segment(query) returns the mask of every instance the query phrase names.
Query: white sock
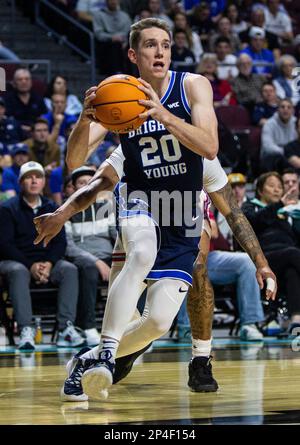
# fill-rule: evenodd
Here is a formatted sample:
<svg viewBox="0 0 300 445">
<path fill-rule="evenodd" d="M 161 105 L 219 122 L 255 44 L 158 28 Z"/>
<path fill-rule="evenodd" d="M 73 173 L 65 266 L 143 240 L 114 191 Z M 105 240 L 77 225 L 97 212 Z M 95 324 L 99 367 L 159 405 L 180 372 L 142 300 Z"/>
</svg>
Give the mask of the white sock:
<svg viewBox="0 0 300 445">
<path fill-rule="evenodd" d="M 98 353 L 100 361 L 101 360 L 107 360 L 114 363 L 119 343 L 120 342 L 112 338 L 109 338 L 105 337 L 105 338 L 101 339 L 98 347 L 99 353 Z"/>
<path fill-rule="evenodd" d="M 211 348 L 212 338 L 211 338 L 208 340 L 203 340 L 193 339 L 192 337 L 192 356 L 195 357 L 203 356 L 204 357 L 209 357 L 211 353 Z"/>
</svg>

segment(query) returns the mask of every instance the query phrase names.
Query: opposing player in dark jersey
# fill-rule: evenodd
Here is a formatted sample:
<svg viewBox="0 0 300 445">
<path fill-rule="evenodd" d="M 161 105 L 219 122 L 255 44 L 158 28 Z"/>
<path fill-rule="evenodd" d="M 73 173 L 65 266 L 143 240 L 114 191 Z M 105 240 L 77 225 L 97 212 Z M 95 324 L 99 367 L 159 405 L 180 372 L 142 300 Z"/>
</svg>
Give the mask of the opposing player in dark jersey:
<svg viewBox="0 0 300 445">
<path fill-rule="evenodd" d="M 130 37 L 129 59 L 137 64 L 141 78 L 142 88 L 150 99 L 140 102 L 148 108 L 144 114 L 148 119 L 137 131 L 121 136 L 121 142 L 125 157 L 124 170 L 125 174 L 124 183 L 127 188 L 126 197 L 121 193 L 119 201 L 119 228 L 128 261 L 110 288 L 103 323 L 98 361 L 85 370 L 82 380 L 85 393 L 93 398 L 112 383 L 114 368 L 114 361 L 120 340 L 133 314 L 145 280 L 149 280 L 147 298 L 149 314 L 147 321 L 136 333 L 141 342 L 147 343 L 159 337 L 168 330 L 179 308 L 192 281 L 192 267 L 198 252 L 199 236 L 186 236 L 190 223 L 201 219 L 201 215 L 197 214 L 197 203 L 202 187 L 202 156 L 212 160 L 216 155 L 218 148 L 216 116 L 213 107 L 211 87 L 206 78 L 196 75 L 169 72 L 171 35 L 166 23 L 155 19 L 146 19 L 133 25 Z M 101 190 L 113 189 L 119 179 L 113 167 L 106 163 L 86 187 L 77 192 L 53 214 L 37 219 L 36 224 L 39 234 L 36 243 L 44 239 L 45 244 L 55 235 L 70 216 L 88 206 Z M 70 169 L 82 164 L 88 155 L 108 132 L 100 124 L 92 123 L 86 110 L 77 123 L 69 141 L 67 161 Z M 182 199 L 180 211 L 176 214 L 174 202 L 170 204 L 170 210 L 166 211 L 169 221 L 165 226 L 161 213 L 154 215 L 153 192 L 174 192 Z M 87 102 L 95 97 L 95 87 L 87 95 Z M 182 225 L 177 223 L 176 218 L 182 215 Z M 127 196 L 131 192 L 135 193 L 134 199 Z M 189 199 L 184 200 L 186 191 Z"/>
</svg>

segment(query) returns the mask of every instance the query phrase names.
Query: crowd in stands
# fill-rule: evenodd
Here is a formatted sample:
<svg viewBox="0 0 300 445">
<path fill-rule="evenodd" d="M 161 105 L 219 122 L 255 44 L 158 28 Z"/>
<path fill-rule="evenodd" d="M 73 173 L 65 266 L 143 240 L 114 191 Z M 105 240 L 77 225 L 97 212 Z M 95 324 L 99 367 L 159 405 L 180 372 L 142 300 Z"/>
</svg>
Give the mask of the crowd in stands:
<svg viewBox="0 0 300 445">
<path fill-rule="evenodd" d="M 107 76 L 119 72 L 137 74 L 126 58 L 130 25 L 139 18 L 158 17 L 167 21 L 173 30 L 172 69 L 202 74 L 210 81 L 220 130 L 220 161 L 235 174 L 230 181 L 241 206 L 250 220 L 274 271 L 278 274 L 279 286 L 286 296 L 291 325 L 300 324 L 300 298 L 296 291 L 300 286 L 300 225 L 299 188 L 300 160 L 300 98 L 297 66 L 300 62 L 300 9 L 290 0 L 191 1 L 158 0 L 54 0 L 53 4 L 93 32 L 97 42 L 97 55 L 99 75 Z M 57 236 L 46 250 L 33 244 L 34 232 L 33 217 L 53 209 L 86 183 L 95 170 L 119 143 L 118 135 L 109 133 L 83 168 L 73 172 L 68 170 L 65 159 L 68 138 L 82 109 L 82 102 L 68 89 L 68 80 L 62 75 L 53 77 L 43 98 L 34 90 L 30 69 L 19 67 L 15 71 L 7 92 L 0 97 L 0 235 L 0 273 L 6 276 L 21 336 L 20 347 L 35 346 L 30 326 L 31 310 L 29 291 L 30 279 L 40 284 L 51 282 L 58 287 L 58 345 L 81 344 L 83 338 L 88 339 L 88 345 L 97 344 L 99 338 L 95 322 L 95 305 L 97 286 L 108 279 L 115 236 L 114 222 L 107 215 L 100 222 L 94 217 L 106 200 L 100 201 L 68 222 L 63 233 Z M 254 325 L 264 320 L 259 288 L 255 283 L 255 269 L 248 256 L 239 250 L 225 221 L 218 215 L 213 215 L 216 231 L 208 261 L 208 270 L 211 281 L 216 284 L 236 283 L 240 320 L 243 325 Z M 85 38 L 57 20 L 51 25 L 84 49 L 88 43 Z M 249 120 L 245 128 L 237 120 L 225 125 L 224 115 L 234 108 Z M 33 1 L 17 0 L 17 4 L 34 22 Z M 257 180 L 255 199 L 246 198 L 246 182 Z M 259 339 L 261 334 L 255 329 L 240 332 L 243 339 Z M 4 46 L 0 44 L 0 58 L 18 58 Z M 223 266 L 223 262 L 232 266 L 232 275 Z M 79 334 L 74 327 L 75 323 L 83 330 Z M 255 148 L 252 142 L 253 134 L 257 135 Z M 68 285 L 63 276 L 72 276 Z M 240 163 L 241 154 L 246 157 Z"/>
</svg>

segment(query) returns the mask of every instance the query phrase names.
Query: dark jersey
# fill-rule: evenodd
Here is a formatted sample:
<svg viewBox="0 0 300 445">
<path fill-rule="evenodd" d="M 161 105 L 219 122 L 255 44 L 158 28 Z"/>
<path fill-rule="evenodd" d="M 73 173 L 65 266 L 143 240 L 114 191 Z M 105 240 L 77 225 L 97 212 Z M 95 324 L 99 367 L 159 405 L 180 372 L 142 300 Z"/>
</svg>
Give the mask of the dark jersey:
<svg viewBox="0 0 300 445">
<path fill-rule="evenodd" d="M 158 247 L 158 253 L 152 269 L 147 276 L 147 280 L 156 280 L 164 278 L 180 279 L 191 285 L 193 265 L 198 252 L 198 245 L 202 224 L 202 216 L 198 205 L 203 179 L 203 159 L 180 143 L 161 123 L 149 117 L 139 129 L 120 136 L 124 161 L 124 176 L 116 189 L 118 208 L 118 219 L 131 217 L 137 214 L 148 214 L 156 223 Z M 167 90 L 160 102 L 173 114 L 187 123 L 191 123 L 191 111 L 184 90 L 184 80 L 186 73 L 178 73 L 171 71 L 170 80 Z"/>
<path fill-rule="evenodd" d="M 134 197 L 138 199 L 141 190 L 140 197 L 147 196 L 150 211 L 153 213 L 154 209 L 153 203 L 157 196 L 157 192 L 165 191 L 170 193 L 175 192 L 174 199 L 178 201 L 176 191 L 180 195 L 185 211 L 192 208 L 192 213 L 195 214 L 196 207 L 199 200 L 199 194 L 202 188 L 203 170 L 203 158 L 180 143 L 161 123 L 149 117 L 139 129 L 120 135 L 123 154 L 125 158 L 124 165 L 124 176 L 121 181 L 127 184 L 127 194 L 134 192 Z M 171 72 L 169 84 L 166 92 L 161 100 L 162 104 L 173 114 L 187 123 L 191 123 L 191 111 L 184 91 L 184 79 L 187 73 Z M 133 200 L 128 199 L 129 203 Z"/>
</svg>

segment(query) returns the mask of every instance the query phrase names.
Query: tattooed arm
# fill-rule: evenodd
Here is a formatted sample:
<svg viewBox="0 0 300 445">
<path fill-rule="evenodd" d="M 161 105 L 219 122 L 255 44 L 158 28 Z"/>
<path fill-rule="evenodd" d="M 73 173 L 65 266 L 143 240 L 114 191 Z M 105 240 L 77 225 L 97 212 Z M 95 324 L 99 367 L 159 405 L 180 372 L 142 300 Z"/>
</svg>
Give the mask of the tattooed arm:
<svg viewBox="0 0 300 445">
<path fill-rule="evenodd" d="M 232 190 L 231 186 L 228 182 L 224 187 L 217 191 L 209 193 L 210 198 L 215 206 L 225 217 L 232 231 L 234 236 L 241 246 L 250 257 L 257 268 L 256 276 L 261 289 L 263 288 L 263 279 L 272 278 L 276 282 L 276 277 L 270 268 L 261 248 L 256 236 L 249 222 L 238 205 Z M 266 297 L 269 299 L 275 299 L 277 286 L 275 285 L 274 291 L 266 289 Z"/>
</svg>

